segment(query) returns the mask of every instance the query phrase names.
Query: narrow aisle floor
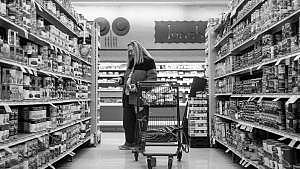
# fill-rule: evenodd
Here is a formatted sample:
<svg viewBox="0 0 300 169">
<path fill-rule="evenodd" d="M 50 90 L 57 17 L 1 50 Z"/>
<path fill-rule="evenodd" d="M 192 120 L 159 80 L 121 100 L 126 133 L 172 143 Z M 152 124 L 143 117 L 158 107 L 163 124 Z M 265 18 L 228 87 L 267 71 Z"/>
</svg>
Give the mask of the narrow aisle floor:
<svg viewBox="0 0 300 169">
<path fill-rule="evenodd" d="M 139 161 L 135 163 L 133 155 L 130 151 L 122 151 L 118 150 L 118 146 L 124 142 L 124 133 L 103 133 L 102 138 L 102 143 L 96 147 L 84 148 L 78 151 L 75 157 L 72 162 L 65 162 L 58 167 L 58 169 L 147 169 L 146 160 L 144 157 L 140 156 Z M 240 169 L 239 165 L 232 163 L 231 158 L 220 149 L 198 148 L 192 148 L 189 154 L 183 153 L 183 158 L 181 162 L 177 162 L 176 158 L 174 158 L 173 169 Z M 167 157 L 157 157 L 157 167 L 154 169 L 167 169 Z M 175 152 L 176 148 L 171 146 L 169 149 Z"/>
</svg>

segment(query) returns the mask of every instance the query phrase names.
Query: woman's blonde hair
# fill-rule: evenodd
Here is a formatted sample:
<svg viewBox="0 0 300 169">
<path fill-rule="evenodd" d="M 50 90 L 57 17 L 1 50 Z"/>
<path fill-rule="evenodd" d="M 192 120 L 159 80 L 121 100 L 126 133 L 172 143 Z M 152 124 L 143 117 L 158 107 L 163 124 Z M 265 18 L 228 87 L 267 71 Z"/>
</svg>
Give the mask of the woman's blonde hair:
<svg viewBox="0 0 300 169">
<path fill-rule="evenodd" d="M 129 46 L 133 46 L 133 49 L 135 53 L 134 58 L 134 65 L 140 64 L 144 62 L 144 58 L 149 58 L 153 59 L 153 58 L 149 52 L 137 41 L 135 40 L 133 41 L 132 41 L 127 45 Z M 129 60 L 128 58 L 127 65 L 127 69 L 129 66 Z"/>
</svg>

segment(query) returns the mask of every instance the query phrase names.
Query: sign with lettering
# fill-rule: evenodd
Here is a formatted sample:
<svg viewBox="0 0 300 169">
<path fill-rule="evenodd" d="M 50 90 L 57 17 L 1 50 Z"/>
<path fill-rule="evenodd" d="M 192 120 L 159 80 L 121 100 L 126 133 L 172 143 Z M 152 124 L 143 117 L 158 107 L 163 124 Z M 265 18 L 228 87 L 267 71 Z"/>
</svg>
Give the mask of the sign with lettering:
<svg viewBox="0 0 300 169">
<path fill-rule="evenodd" d="M 155 43 L 204 43 L 205 41 L 205 30 L 207 26 L 207 21 L 155 21 Z"/>
</svg>

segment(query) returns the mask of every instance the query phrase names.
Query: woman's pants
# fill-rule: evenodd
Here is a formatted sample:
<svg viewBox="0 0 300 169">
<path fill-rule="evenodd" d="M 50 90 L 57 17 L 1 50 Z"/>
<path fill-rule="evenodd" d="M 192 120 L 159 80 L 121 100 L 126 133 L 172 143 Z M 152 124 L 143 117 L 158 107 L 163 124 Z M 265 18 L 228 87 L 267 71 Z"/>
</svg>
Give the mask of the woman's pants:
<svg viewBox="0 0 300 169">
<path fill-rule="evenodd" d="M 135 144 L 136 142 L 136 127 L 137 129 L 136 123 L 137 117 L 136 110 L 136 106 L 132 105 L 134 104 L 129 104 L 129 96 L 125 95 L 123 95 L 123 125 L 125 132 L 125 137 L 126 143 L 131 144 Z M 146 124 L 148 121 L 149 111 L 149 107 L 145 106 L 147 107 L 144 107 L 143 111 L 139 112 L 139 115 L 143 115 L 142 116 L 146 115 Z"/>
</svg>

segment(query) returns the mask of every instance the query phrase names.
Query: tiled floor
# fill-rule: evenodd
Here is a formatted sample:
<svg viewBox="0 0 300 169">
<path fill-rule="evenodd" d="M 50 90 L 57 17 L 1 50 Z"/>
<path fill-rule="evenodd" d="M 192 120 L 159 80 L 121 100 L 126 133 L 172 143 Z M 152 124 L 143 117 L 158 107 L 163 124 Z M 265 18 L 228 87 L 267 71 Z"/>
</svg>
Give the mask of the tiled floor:
<svg viewBox="0 0 300 169">
<path fill-rule="evenodd" d="M 147 169 L 146 161 L 144 157 L 140 157 L 140 161 L 135 162 L 131 151 L 122 151 L 118 150 L 118 145 L 122 144 L 124 139 L 123 133 L 103 133 L 102 138 L 102 143 L 95 148 L 84 148 L 78 151 L 73 161 L 74 162 L 66 162 L 59 166 L 58 169 Z M 183 154 L 183 160 L 180 162 L 174 159 L 173 165 L 173 169 L 241 169 L 237 164 L 233 164 L 229 156 L 219 149 L 199 148 L 192 148 L 189 154 Z M 157 167 L 154 169 L 167 169 L 167 157 L 157 157 Z M 169 147 L 167 148 L 160 148 L 160 150 L 175 152 L 175 147 Z"/>
</svg>

